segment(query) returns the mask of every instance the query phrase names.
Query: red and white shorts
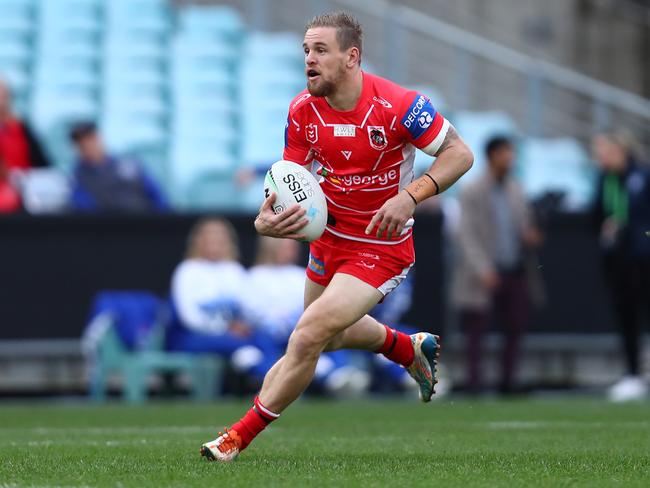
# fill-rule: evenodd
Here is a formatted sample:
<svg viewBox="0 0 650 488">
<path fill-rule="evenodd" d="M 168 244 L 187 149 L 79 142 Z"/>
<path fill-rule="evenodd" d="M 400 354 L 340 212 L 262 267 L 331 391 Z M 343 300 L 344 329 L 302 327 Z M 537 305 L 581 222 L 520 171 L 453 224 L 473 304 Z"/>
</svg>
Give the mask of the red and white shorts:
<svg viewBox="0 0 650 488">
<path fill-rule="evenodd" d="M 327 286 L 336 272 L 352 275 L 374 287 L 385 296 L 398 286 L 406 277 L 415 260 L 415 255 L 412 237 L 398 244 L 390 245 L 382 245 L 355 241 L 339 237 L 325 231 L 321 237 L 310 244 L 310 255 L 306 273 L 309 279 L 323 286 Z"/>
</svg>

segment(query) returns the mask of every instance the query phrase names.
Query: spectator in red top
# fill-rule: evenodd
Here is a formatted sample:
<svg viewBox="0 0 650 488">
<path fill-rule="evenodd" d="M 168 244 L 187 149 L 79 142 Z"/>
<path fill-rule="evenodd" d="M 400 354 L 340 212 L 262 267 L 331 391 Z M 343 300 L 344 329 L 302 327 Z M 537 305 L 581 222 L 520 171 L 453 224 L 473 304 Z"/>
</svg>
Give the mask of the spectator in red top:
<svg viewBox="0 0 650 488">
<path fill-rule="evenodd" d="M 0 215 L 18 212 L 22 208 L 20 195 L 16 189 L 11 184 L 9 180 L 8 173 L 1 159 L 0 161 Z"/>
<path fill-rule="evenodd" d="M 0 78 L 0 159 L 4 164 L 6 171 L 17 170 L 26 170 L 31 168 L 49 166 L 48 162 L 41 147 L 27 123 L 19 119 L 12 110 L 10 89 L 4 81 Z"/>
</svg>

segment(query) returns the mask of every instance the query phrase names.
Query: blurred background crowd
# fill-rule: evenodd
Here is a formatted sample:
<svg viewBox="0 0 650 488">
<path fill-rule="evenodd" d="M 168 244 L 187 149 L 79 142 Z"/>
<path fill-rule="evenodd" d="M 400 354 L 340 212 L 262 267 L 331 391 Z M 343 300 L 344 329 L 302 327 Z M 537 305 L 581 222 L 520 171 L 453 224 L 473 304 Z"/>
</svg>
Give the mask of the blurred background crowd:
<svg viewBox="0 0 650 488">
<path fill-rule="evenodd" d="M 347 0 L 198 2 L 159 0 L 0 0 L 0 268 L 5 279 L 0 287 L 0 395 L 90 392 L 97 400 L 120 388 L 131 401 L 142 401 L 148 392 L 189 390 L 199 398 L 253 390 L 280 353 L 301 310 L 306 246 L 292 241 L 257 239 L 250 225 L 262 198 L 262 178 L 268 166 L 281 157 L 288 102 L 305 86 L 301 47 L 303 26 L 313 13 L 341 7 L 358 16 L 365 30 L 363 68 L 422 92 L 454 125 L 475 153 L 475 165 L 456 187 L 418 209 L 417 266 L 410 279 L 373 312 L 378 319 L 405 330 L 422 329 L 442 332 L 446 340 L 442 393 L 454 389 L 478 395 L 495 391 L 505 394 L 547 388 L 595 388 L 617 401 L 646 396 L 643 335 L 650 320 L 650 66 L 650 5 L 636 0 L 577 0 L 558 2 L 495 0 L 432 1 Z M 411 392 L 413 386 L 402 370 L 368 355 L 339 351 L 321 357 L 313 392 L 343 396 L 368 392 Z M 416 173 L 430 166 L 429 157 L 417 155 Z"/>
</svg>

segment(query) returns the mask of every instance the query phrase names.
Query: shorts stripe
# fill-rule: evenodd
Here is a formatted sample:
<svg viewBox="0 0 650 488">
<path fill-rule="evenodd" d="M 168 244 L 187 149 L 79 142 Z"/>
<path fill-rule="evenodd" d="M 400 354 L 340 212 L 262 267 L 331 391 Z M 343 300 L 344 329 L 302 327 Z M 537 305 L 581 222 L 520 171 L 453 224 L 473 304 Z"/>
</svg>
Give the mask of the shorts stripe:
<svg viewBox="0 0 650 488">
<path fill-rule="evenodd" d="M 400 273 L 389 279 L 377 288 L 379 292 L 386 296 L 398 286 L 406 277 L 413 265 L 413 263 L 403 269 Z"/>
</svg>

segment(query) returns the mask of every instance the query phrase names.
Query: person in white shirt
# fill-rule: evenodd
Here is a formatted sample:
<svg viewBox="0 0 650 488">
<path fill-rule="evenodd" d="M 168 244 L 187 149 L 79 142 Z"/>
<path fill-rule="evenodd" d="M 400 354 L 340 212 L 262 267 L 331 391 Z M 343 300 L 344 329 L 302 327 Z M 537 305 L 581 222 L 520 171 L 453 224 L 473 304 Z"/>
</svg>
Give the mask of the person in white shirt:
<svg viewBox="0 0 650 488">
<path fill-rule="evenodd" d="M 247 281 L 246 269 L 238 262 L 239 255 L 237 235 L 231 224 L 224 219 L 208 218 L 198 222 L 190 232 L 186 257 L 177 267 L 172 278 L 171 295 L 175 319 L 168 336 L 168 345 L 171 350 L 201 353 L 215 353 L 231 359 L 235 370 L 248 373 L 257 378 L 262 378 L 279 354 L 268 334 L 254 332 L 245 316 L 242 302 Z"/>
<path fill-rule="evenodd" d="M 279 349 L 285 350 L 290 334 L 304 310 L 305 267 L 296 264 L 300 254 L 300 243 L 291 239 L 277 239 L 260 236 L 256 263 L 249 271 L 246 303 L 247 315 L 251 317 L 258 330 L 271 334 Z M 349 351 L 340 350 L 322 354 L 316 368 L 314 384 L 325 392 L 341 396 L 360 394 L 368 388 L 370 381 L 370 374 L 352 364 Z"/>
</svg>

